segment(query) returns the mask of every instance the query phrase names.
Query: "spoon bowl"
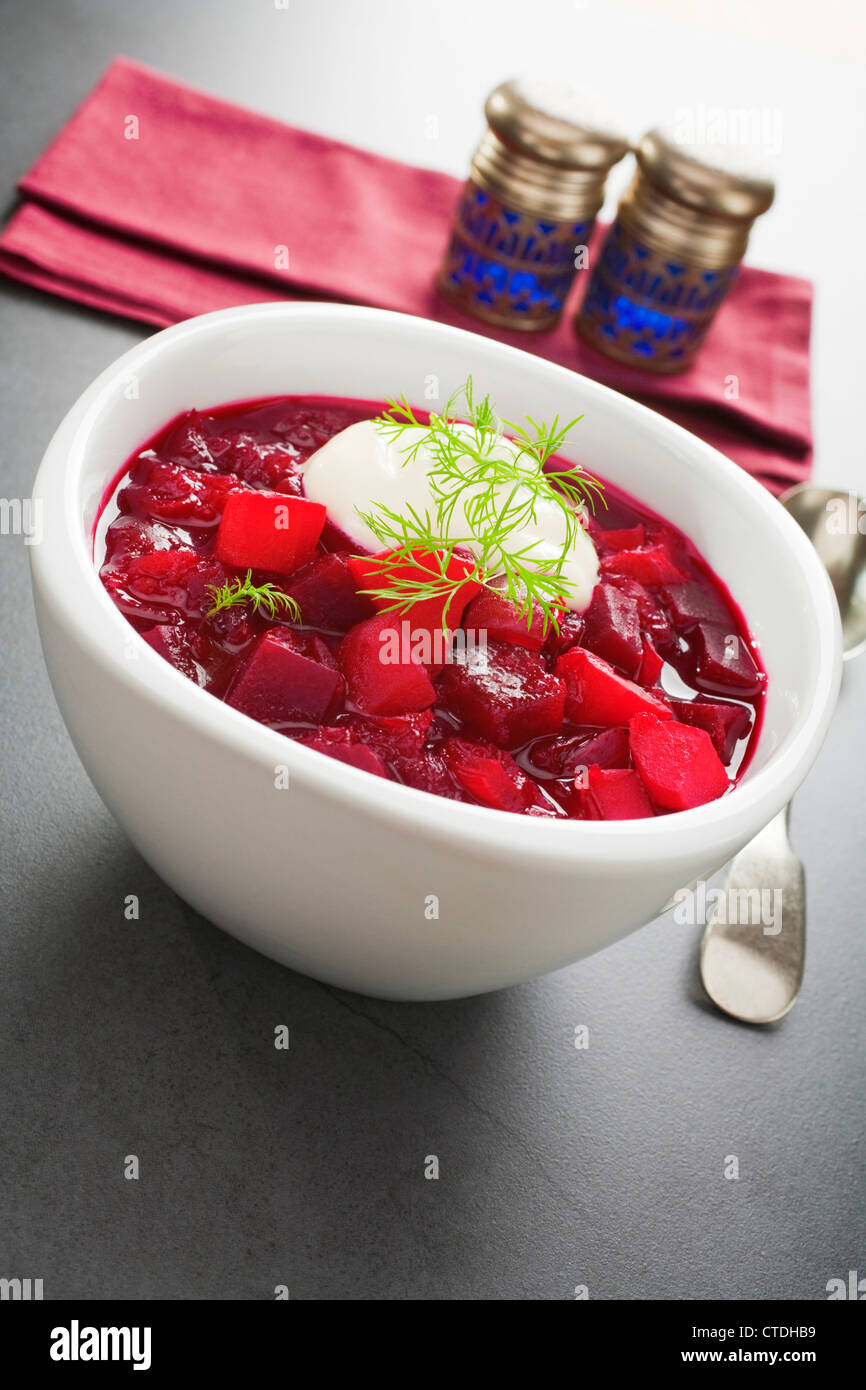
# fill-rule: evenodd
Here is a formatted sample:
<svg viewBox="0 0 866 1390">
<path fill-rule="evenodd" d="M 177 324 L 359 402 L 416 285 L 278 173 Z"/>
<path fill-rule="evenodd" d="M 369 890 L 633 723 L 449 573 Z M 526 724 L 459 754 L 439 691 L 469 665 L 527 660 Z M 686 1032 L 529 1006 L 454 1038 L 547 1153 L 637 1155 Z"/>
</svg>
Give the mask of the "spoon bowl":
<svg viewBox="0 0 866 1390">
<path fill-rule="evenodd" d="M 866 650 L 866 499 L 854 493 L 819 487 L 805 482 L 790 489 L 778 498 L 811 540 L 829 574 L 840 610 L 843 638 L 843 659 L 848 660 Z"/>
</svg>

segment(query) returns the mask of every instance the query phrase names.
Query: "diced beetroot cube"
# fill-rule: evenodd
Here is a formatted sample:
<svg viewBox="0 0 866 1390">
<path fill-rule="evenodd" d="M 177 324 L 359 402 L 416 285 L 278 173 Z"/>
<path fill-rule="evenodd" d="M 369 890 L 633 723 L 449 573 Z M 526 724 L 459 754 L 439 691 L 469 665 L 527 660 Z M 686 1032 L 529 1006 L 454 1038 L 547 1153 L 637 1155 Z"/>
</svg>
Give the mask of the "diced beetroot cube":
<svg viewBox="0 0 866 1390">
<path fill-rule="evenodd" d="M 543 649 L 551 656 L 555 657 L 579 643 L 583 637 L 584 622 L 583 617 L 573 612 L 565 612 L 559 620 L 558 628 L 550 627 Z"/>
<path fill-rule="evenodd" d="M 395 758 L 392 765 L 401 782 L 416 789 L 458 801 L 464 801 L 466 797 L 447 767 L 440 753 L 429 751 L 413 756 Z"/>
<path fill-rule="evenodd" d="M 618 674 L 611 665 L 595 654 L 582 648 L 573 648 L 558 659 L 555 670 L 565 683 L 567 694 L 565 710 L 566 716 L 571 722 L 606 727 L 627 724 L 632 716 L 642 711 L 650 711 L 662 719 L 670 719 L 673 713 L 660 697 L 644 689 Z"/>
<path fill-rule="evenodd" d="M 308 659 L 321 665 L 342 678 L 342 673 L 337 659 L 325 640 L 317 633 L 294 627 L 282 623 L 270 629 L 277 634 L 282 645 Z"/>
<path fill-rule="evenodd" d="M 737 742 L 746 735 L 752 723 L 753 713 L 748 707 L 732 703 L 693 701 L 676 701 L 671 702 L 677 719 L 682 723 L 705 729 L 710 736 L 720 758 L 725 765 L 729 764 Z"/>
<path fill-rule="evenodd" d="M 369 557 L 349 556 L 348 564 L 359 592 L 391 587 L 399 580 L 405 587 L 406 600 L 410 599 L 413 591 L 411 585 L 427 585 L 442 578 L 441 562 L 435 554 L 419 551 L 413 552 L 414 564 L 405 563 L 388 569 L 387 562 L 393 553 L 386 551 Z M 452 630 L 460 624 L 464 609 L 481 587 L 475 580 L 467 579 L 465 583 L 448 593 L 412 602 L 411 608 L 402 607 L 399 599 L 383 597 L 374 592 L 368 595 L 375 609 L 380 612 L 390 611 L 393 616 L 405 616 L 411 623 L 413 629 L 443 629 L 443 615 Z M 453 580 L 471 574 L 474 568 L 474 560 L 454 553 L 448 558 L 444 575 Z"/>
<path fill-rule="evenodd" d="M 656 806 L 669 811 L 684 810 L 704 804 L 721 796 L 730 787 L 728 776 L 709 735 L 704 729 L 685 725 L 671 720 L 663 721 L 652 714 L 642 713 L 633 717 L 629 726 L 632 757 L 642 780 Z"/>
<path fill-rule="evenodd" d="M 351 698 L 359 709 L 369 714 L 392 715 L 421 711 L 434 703 L 436 693 L 424 666 L 407 651 L 400 639 L 400 630 L 391 614 L 380 614 L 359 624 L 350 631 L 340 644 L 338 658 L 346 678 Z"/>
<path fill-rule="evenodd" d="M 633 550 L 643 546 L 645 542 L 645 531 L 642 523 L 637 523 L 634 527 L 609 530 L 598 528 L 594 535 L 594 539 L 608 552 L 627 550 Z"/>
<path fill-rule="evenodd" d="M 601 573 L 631 577 L 646 585 L 674 584 L 683 579 L 683 575 L 672 559 L 666 547 L 662 545 L 654 545 L 640 550 L 624 550 L 602 559 L 600 565 Z"/>
<path fill-rule="evenodd" d="M 347 724 L 352 731 L 354 740 L 373 748 L 387 763 L 399 758 L 412 758 L 422 754 L 433 715 L 430 709 L 407 715 L 375 718 L 361 715 L 350 715 Z"/>
<path fill-rule="evenodd" d="M 727 631 L 710 624 L 700 623 L 695 630 L 697 651 L 696 684 L 711 693 L 724 693 L 733 689 L 744 696 L 755 696 L 762 690 L 765 677 L 758 669 L 745 638 L 735 632 Z"/>
<path fill-rule="evenodd" d="M 637 678 L 640 684 L 649 688 L 654 687 L 658 681 L 664 666 L 664 662 L 648 637 L 644 635 L 642 639 L 642 659 Z"/>
<path fill-rule="evenodd" d="M 381 777 L 387 777 L 387 770 L 382 760 L 371 748 L 356 742 L 349 728 L 324 726 L 311 733 L 300 736 L 295 741 L 344 763 Z"/>
<path fill-rule="evenodd" d="M 161 550 L 130 558 L 127 569 L 126 586 L 130 594 L 142 604 L 178 610 L 189 616 L 203 617 L 214 603 L 210 586 L 219 587 L 226 582 L 227 574 L 223 566 L 211 557 L 202 557 L 196 551 L 176 550 Z"/>
<path fill-rule="evenodd" d="M 295 636 L 274 627 L 261 637 L 228 695 L 226 703 L 265 724 L 278 724 L 299 720 L 318 723 L 335 712 L 342 698 L 343 682 L 339 673 L 300 651 Z"/>
<path fill-rule="evenodd" d="M 443 629 L 440 625 L 417 624 L 412 615 L 402 617 L 397 614 L 389 613 L 378 615 L 388 619 L 387 630 L 394 633 L 394 642 L 399 645 L 401 652 L 405 652 L 426 669 L 431 680 L 437 676 L 446 662 L 453 659 L 453 648 L 457 638 L 465 644 L 470 635 L 459 628 L 455 631 Z"/>
<path fill-rule="evenodd" d="M 349 556 L 339 553 L 328 553 L 319 557 L 293 578 L 290 591 L 300 608 L 302 622 L 309 626 L 335 632 L 344 632 L 371 614 L 372 607 L 368 598 L 358 594 L 349 566 Z"/>
<path fill-rule="evenodd" d="M 664 589 L 664 597 L 674 622 L 683 629 L 688 629 L 701 621 L 731 627 L 735 624 L 733 616 L 716 590 L 708 584 L 702 584 L 693 579 L 683 583 L 667 585 Z"/>
<path fill-rule="evenodd" d="M 550 807 L 535 784 L 520 768 L 507 752 L 460 738 L 450 738 L 443 745 L 442 756 L 445 764 L 462 788 L 482 804 L 500 810 L 524 813 L 532 807 L 542 809 Z"/>
<path fill-rule="evenodd" d="M 577 769 L 595 764 L 605 768 L 626 768 L 629 763 L 629 736 L 626 727 L 604 729 L 589 738 L 582 734 L 543 739 L 531 745 L 530 756 L 532 767 L 548 773 L 556 779 L 574 778 Z"/>
<path fill-rule="evenodd" d="M 561 680 L 548 672 L 541 658 L 511 644 L 491 642 L 485 647 L 456 652 L 457 660 L 446 666 L 439 680 L 440 693 L 449 710 L 470 728 L 498 745 L 515 747 L 535 737 L 558 732 L 561 728 L 565 702 L 565 688 Z"/>
<path fill-rule="evenodd" d="M 246 568 L 291 574 L 312 559 L 325 521 L 326 509 L 319 503 L 283 494 L 260 491 L 231 493 L 227 498 L 216 539 L 215 554 L 223 562 L 241 569 Z"/>
<path fill-rule="evenodd" d="M 587 772 L 587 785 L 577 791 L 582 814 L 585 819 L 598 820 L 620 820 L 652 817 L 656 813 L 638 773 L 631 769 L 613 768 L 603 769 L 596 765 L 590 765 Z"/>
<path fill-rule="evenodd" d="M 504 595 L 485 588 L 472 601 L 464 614 L 463 623 L 466 628 L 478 632 L 486 632 L 488 640 L 508 642 L 521 646 L 532 652 L 541 651 L 546 635 L 543 613 L 538 604 L 533 604 L 531 623 L 527 623 L 527 616 Z"/>
<path fill-rule="evenodd" d="M 670 651 L 677 643 L 677 638 L 670 620 L 662 606 L 643 584 L 626 576 L 609 576 L 609 580 L 623 593 L 633 598 L 638 608 L 642 633 L 650 638 L 659 652 Z"/>
<path fill-rule="evenodd" d="M 631 677 L 636 676 L 642 662 L 643 648 L 637 603 L 632 597 L 610 585 L 602 583 L 596 586 L 589 606 L 584 616 L 583 645 Z"/>
<path fill-rule="evenodd" d="M 613 727 L 601 731 L 585 742 L 580 750 L 580 757 L 578 765 L 589 766 L 595 764 L 604 769 L 611 768 L 624 768 L 628 766 L 630 749 L 628 730 L 623 727 Z"/>
<path fill-rule="evenodd" d="M 608 575 L 605 582 L 614 586 L 621 592 L 633 598 L 637 605 L 642 627 L 646 626 L 654 621 L 659 613 L 663 611 L 657 598 L 643 585 L 628 576 L 614 575 Z"/>
</svg>

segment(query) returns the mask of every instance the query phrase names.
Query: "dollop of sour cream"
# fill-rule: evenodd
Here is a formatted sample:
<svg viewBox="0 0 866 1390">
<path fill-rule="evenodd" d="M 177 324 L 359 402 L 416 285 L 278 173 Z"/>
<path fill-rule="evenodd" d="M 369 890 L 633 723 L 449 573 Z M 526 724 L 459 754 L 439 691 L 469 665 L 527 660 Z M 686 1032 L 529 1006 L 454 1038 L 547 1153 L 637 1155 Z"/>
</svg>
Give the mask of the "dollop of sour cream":
<svg viewBox="0 0 866 1390">
<path fill-rule="evenodd" d="M 311 455 L 303 469 L 305 496 L 327 507 L 328 519 L 362 549 L 376 553 L 384 549 L 381 541 L 362 519 L 359 512 L 376 514 L 376 503 L 405 516 L 411 507 L 420 517 L 436 518 L 437 509 L 429 478 L 436 461 L 424 442 L 410 458 L 412 447 L 428 433 L 423 427 L 409 427 L 396 439 L 371 420 L 363 420 L 342 430 Z M 535 521 L 510 534 L 509 550 L 532 546 L 532 560 L 557 562 L 567 539 L 567 526 L 561 507 L 556 500 L 537 502 Z M 584 527 L 575 528 L 563 568 L 566 607 L 580 613 L 588 606 L 598 575 L 598 553 Z M 479 487 L 467 486 L 450 517 L 446 538 L 466 538 L 470 533 L 464 510 Z M 510 441 L 501 437 L 492 447 L 491 454 L 500 457 L 518 457 L 518 448 Z M 529 470 L 538 466 L 524 454 L 519 465 Z M 504 501 L 513 489 L 504 486 L 497 489 Z M 470 549 L 479 554 L 479 544 L 467 542 Z"/>
</svg>

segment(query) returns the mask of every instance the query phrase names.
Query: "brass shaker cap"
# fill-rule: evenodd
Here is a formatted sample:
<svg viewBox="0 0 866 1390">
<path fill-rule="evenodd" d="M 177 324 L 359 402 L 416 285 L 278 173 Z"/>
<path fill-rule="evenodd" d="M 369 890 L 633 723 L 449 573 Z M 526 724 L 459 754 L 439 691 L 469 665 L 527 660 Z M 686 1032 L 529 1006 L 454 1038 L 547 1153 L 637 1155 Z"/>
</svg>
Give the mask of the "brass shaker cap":
<svg viewBox="0 0 866 1390">
<path fill-rule="evenodd" d="M 637 162 L 644 174 L 670 197 L 686 207 L 715 216 L 752 221 L 772 205 L 775 190 L 773 180 L 746 170 L 741 154 L 738 162 L 735 153 L 722 146 L 711 147 L 706 155 L 698 155 L 693 148 L 675 141 L 658 127 L 644 135 L 636 147 Z"/>
<path fill-rule="evenodd" d="M 492 92 L 485 105 L 488 127 L 472 160 L 472 177 L 478 185 L 506 205 L 539 217 L 570 222 L 593 219 L 603 203 L 606 172 L 628 151 L 629 143 L 624 135 L 601 129 L 581 116 L 581 101 L 576 89 L 541 78 L 524 77 L 504 82 Z"/>
<path fill-rule="evenodd" d="M 504 145 L 518 154 L 566 169 L 605 172 L 625 155 L 629 147 L 629 140 L 621 133 L 599 128 L 587 117 L 577 90 L 542 78 L 523 77 L 504 82 L 491 93 L 485 105 L 485 114 L 490 127 Z"/>
</svg>

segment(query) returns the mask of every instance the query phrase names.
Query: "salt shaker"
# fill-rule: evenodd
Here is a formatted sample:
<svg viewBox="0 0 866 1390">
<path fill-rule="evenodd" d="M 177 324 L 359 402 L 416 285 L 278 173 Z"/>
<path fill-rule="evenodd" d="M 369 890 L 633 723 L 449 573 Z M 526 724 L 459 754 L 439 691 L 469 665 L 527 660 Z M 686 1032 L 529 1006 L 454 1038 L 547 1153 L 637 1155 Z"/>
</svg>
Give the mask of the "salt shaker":
<svg viewBox="0 0 866 1390">
<path fill-rule="evenodd" d="M 742 152 L 721 146 L 697 152 L 656 129 L 643 136 L 636 149 L 637 169 L 590 274 L 585 296 L 574 323 L 585 341 L 618 361 L 659 373 L 681 372 L 692 364 L 715 315 L 735 279 L 754 220 L 772 204 L 775 186 L 768 178 L 744 171 Z"/>
<path fill-rule="evenodd" d="M 493 91 L 484 106 L 488 127 L 472 160 L 471 172 L 456 209 L 451 236 L 436 283 L 441 293 L 469 314 L 499 326 L 538 331 L 551 328 L 557 321 L 576 273 L 586 262 L 586 252 L 597 212 L 602 205 L 607 172 L 628 150 L 627 138 L 586 121 L 579 96 L 571 89 L 539 79 L 525 78 L 505 82 Z"/>
</svg>

